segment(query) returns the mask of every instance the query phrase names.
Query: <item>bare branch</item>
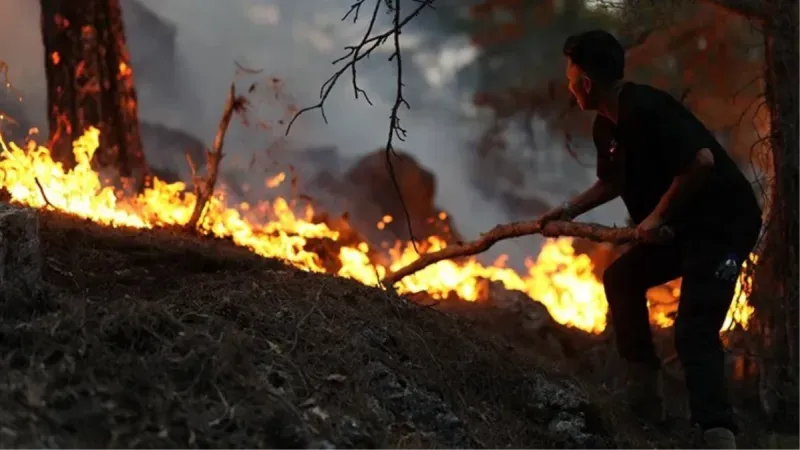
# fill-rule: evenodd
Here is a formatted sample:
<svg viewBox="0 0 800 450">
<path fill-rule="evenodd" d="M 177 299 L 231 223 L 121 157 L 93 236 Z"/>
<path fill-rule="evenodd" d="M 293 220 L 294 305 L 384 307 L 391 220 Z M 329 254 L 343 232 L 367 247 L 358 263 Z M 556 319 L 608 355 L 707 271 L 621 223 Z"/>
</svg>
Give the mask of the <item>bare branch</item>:
<svg viewBox="0 0 800 450">
<path fill-rule="evenodd" d="M 750 19 L 755 19 L 762 20 L 766 17 L 765 4 L 764 0 L 703 0 L 716 5 Z"/>
<path fill-rule="evenodd" d="M 387 169 L 403 209 L 411 240 L 417 253 L 419 253 L 413 233 L 410 215 L 402 196 L 402 192 L 395 173 L 391 157 L 397 156 L 393 145 L 395 139 L 404 142 L 407 132 L 400 124 L 399 113 L 400 108 L 411 109 L 403 94 L 403 64 L 400 43 L 400 36 L 403 27 L 420 14 L 426 8 L 431 7 L 436 0 L 413 0 L 418 5 L 404 18 L 401 13 L 401 0 L 374 0 L 374 4 L 367 28 L 358 45 L 345 47 L 345 55 L 333 61 L 334 65 L 347 61 L 320 87 L 320 101 L 315 105 L 303 108 L 296 113 L 290 121 L 286 129 L 286 135 L 288 135 L 295 121 L 304 113 L 318 108 L 325 123 L 328 123 L 324 108 L 327 99 L 340 77 L 350 71 L 355 99 L 362 95 L 368 104 L 373 105 L 367 94 L 357 83 L 357 64 L 372 53 L 377 48 L 392 39 L 393 51 L 388 60 L 396 65 L 396 88 L 395 101 L 391 109 L 389 130 L 385 148 Z M 389 30 L 379 34 L 373 34 L 378 15 L 383 5 L 393 14 L 393 22 Z M 352 16 L 355 23 L 358 19 L 359 13 L 366 0 L 355 0 L 342 20 Z"/>
<path fill-rule="evenodd" d="M 14 86 L 11 82 L 9 74 L 9 68 L 8 64 L 4 61 L 0 60 L 0 77 L 5 88 L 10 92 L 16 96 L 18 101 L 22 102 L 22 95 L 21 91 L 14 87 Z"/>
<path fill-rule="evenodd" d="M 401 279 L 439 261 L 467 256 L 475 255 L 486 251 L 499 241 L 529 235 L 539 234 L 550 237 L 563 236 L 578 237 L 600 242 L 607 242 L 620 244 L 640 239 L 635 228 L 621 228 L 611 227 L 594 224 L 557 221 L 549 222 L 544 226 L 538 221 L 522 221 L 508 224 L 497 225 L 489 231 L 482 234 L 478 240 L 462 245 L 447 247 L 439 251 L 426 254 L 406 266 L 386 275 L 382 282 L 387 285 L 392 285 Z"/>
<path fill-rule="evenodd" d="M 416 17 L 425 9 L 432 6 L 436 0 L 415 0 L 416 8 L 401 20 L 395 20 L 389 30 L 379 34 L 372 34 L 379 12 L 385 0 L 375 0 L 375 6 L 373 10 L 368 28 L 359 44 L 345 47 L 345 54 L 332 62 L 333 66 L 346 61 L 347 62 L 322 84 L 320 91 L 320 101 L 315 105 L 303 108 L 296 113 L 287 126 L 285 135 L 289 134 L 293 123 L 304 113 L 319 109 L 326 124 L 327 118 L 324 111 L 324 105 L 332 90 L 342 75 L 349 71 L 354 78 L 355 91 L 364 95 L 363 90 L 357 86 L 355 79 L 356 65 L 363 60 L 371 55 L 374 50 L 399 33 L 403 27 Z M 352 15 L 356 22 L 361 7 L 367 0 L 356 0 L 342 20 L 346 19 Z M 400 0 L 394 0 L 398 5 Z"/>
<path fill-rule="evenodd" d="M 394 35 L 394 50 L 388 61 L 394 60 L 396 64 L 396 90 L 395 101 L 391 110 L 389 131 L 385 150 L 386 154 L 386 162 L 389 173 L 397 195 L 404 212 L 410 240 L 416 253 L 420 254 L 414 235 L 410 215 L 403 198 L 401 189 L 396 176 L 392 162 L 392 155 L 396 155 L 393 145 L 393 140 L 395 136 L 399 141 L 404 141 L 407 133 L 405 129 L 401 127 L 398 114 L 401 106 L 405 106 L 406 109 L 410 109 L 410 106 L 403 96 L 402 65 L 402 57 L 399 39 L 401 31 L 400 21 L 401 7 L 401 0 L 395 0 L 393 21 Z"/>
<path fill-rule="evenodd" d="M 626 43 L 622 46 L 626 52 L 636 47 L 643 45 L 655 30 L 654 28 L 648 28 L 643 30 L 636 35 L 632 40 Z"/>
<path fill-rule="evenodd" d="M 46 194 L 45 190 L 38 177 L 34 177 L 34 180 L 39 190 L 43 200 L 45 202 L 45 206 L 49 206 L 50 207 L 54 210 L 58 210 L 57 209 L 49 200 Z"/>
<path fill-rule="evenodd" d="M 207 203 L 213 194 L 218 176 L 220 162 L 224 155 L 222 152 L 225 136 L 234 112 L 240 111 L 244 109 L 247 103 L 245 98 L 236 96 L 235 85 L 231 84 L 229 93 L 217 131 L 213 145 L 213 150 L 207 150 L 207 160 L 206 175 L 204 178 L 194 177 L 196 201 L 194 209 L 191 217 L 185 226 L 187 229 L 194 230 L 196 229 L 204 212 Z M 190 158 L 190 166 L 194 174 L 196 169 Z"/>
</svg>

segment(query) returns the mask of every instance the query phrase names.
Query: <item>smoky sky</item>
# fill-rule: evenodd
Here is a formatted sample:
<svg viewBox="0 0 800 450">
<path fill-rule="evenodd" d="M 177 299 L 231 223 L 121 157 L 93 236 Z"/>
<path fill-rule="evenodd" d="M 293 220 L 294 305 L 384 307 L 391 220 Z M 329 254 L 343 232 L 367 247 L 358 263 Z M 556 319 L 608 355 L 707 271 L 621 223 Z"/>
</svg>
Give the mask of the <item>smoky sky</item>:
<svg viewBox="0 0 800 450">
<path fill-rule="evenodd" d="M 131 45 L 132 59 L 145 58 L 151 71 L 157 71 L 160 64 L 172 66 L 171 76 L 145 77 L 135 65 L 140 119 L 184 130 L 209 143 L 213 138 L 229 84 L 235 80 L 235 63 L 264 71 L 246 82 L 274 79 L 280 80 L 281 99 L 271 98 L 266 88 L 257 115 L 274 119 L 284 114 L 287 102 L 306 107 L 317 102 L 320 86 L 335 70 L 330 61 L 342 54 L 342 48 L 357 41 L 366 23 L 340 22 L 351 2 L 345 0 L 139 0 L 175 27 L 175 48 L 168 54 L 166 45 Z M 463 122 L 463 105 L 470 94 L 446 81 L 463 43 L 454 38 L 450 51 L 414 50 L 404 53 L 409 75 L 406 88 L 413 110 L 402 112 L 402 123 L 408 131 L 407 140 L 395 146 L 414 155 L 437 176 L 437 202 L 454 216 L 458 229 L 469 239 L 509 218 L 499 205 L 482 197 L 470 186 L 465 165 L 475 124 Z M 385 145 L 396 84 L 395 72 L 387 51 L 373 56 L 358 72 L 360 86 L 368 92 L 373 105 L 354 99 L 349 75 L 343 77 L 326 103 L 327 125 L 315 110 L 301 118 L 288 138 L 291 148 L 335 145 L 343 155 L 357 156 Z M 11 80 L 25 95 L 25 110 L 29 119 L 40 126 L 45 123 L 44 59 L 40 35 L 38 2 L 30 0 L 3 0 L 0 4 L 0 59 L 8 63 Z M 232 130 L 226 148 L 231 157 L 224 162 L 230 166 L 245 165 L 253 153 L 261 152 L 282 137 L 283 129 L 264 130 L 239 126 Z M 530 185 L 549 201 L 557 202 L 589 185 L 593 171 L 571 168 L 571 176 L 537 189 L 537 175 L 532 173 Z M 503 252 L 512 254 L 512 263 L 538 252 L 538 239 L 499 244 L 486 258 L 491 258 Z M 600 222 L 621 221 L 619 205 L 614 205 L 589 217 Z M 404 37 L 409 46 L 433 20 L 426 16 L 424 25 L 408 31 Z M 548 164 L 570 165 L 559 157 L 552 157 Z M 553 148 L 552 155 L 567 155 L 561 148 Z M 129 38 L 133 33 L 148 34 L 148 30 L 128 30 Z M 124 14 L 132 7 L 122 0 Z M 552 174 L 556 169 L 551 167 L 543 172 Z M 388 23 L 388 17 L 381 17 L 381 23 Z"/>
</svg>

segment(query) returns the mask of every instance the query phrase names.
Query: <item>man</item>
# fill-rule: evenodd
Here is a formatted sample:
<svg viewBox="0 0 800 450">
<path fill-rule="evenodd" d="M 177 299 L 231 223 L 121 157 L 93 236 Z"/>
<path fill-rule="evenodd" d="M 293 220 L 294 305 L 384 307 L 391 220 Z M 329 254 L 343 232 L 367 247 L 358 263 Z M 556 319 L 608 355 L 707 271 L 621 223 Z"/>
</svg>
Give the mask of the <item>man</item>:
<svg viewBox="0 0 800 450">
<path fill-rule="evenodd" d="M 706 127 L 676 99 L 655 88 L 623 80 L 625 52 L 617 40 L 605 31 L 596 30 L 569 37 L 564 46 L 569 87 L 580 108 L 597 112 L 592 132 L 597 152 L 597 181 L 584 193 L 543 215 L 540 220 L 568 220 L 621 196 L 638 231 L 639 242 L 607 268 L 603 278 L 619 353 L 628 362 L 629 395 L 632 408 L 638 415 L 656 421 L 665 420 L 660 363 L 653 346 L 645 293 L 650 288 L 682 276 L 682 291 L 675 327 L 676 348 L 684 369 L 693 420 L 702 427 L 705 443 L 711 448 L 736 448 L 734 415 L 728 397 L 724 369 L 724 355 L 719 332 L 731 303 L 741 265 L 754 247 L 761 228 L 761 210 L 749 182 Z"/>
</svg>

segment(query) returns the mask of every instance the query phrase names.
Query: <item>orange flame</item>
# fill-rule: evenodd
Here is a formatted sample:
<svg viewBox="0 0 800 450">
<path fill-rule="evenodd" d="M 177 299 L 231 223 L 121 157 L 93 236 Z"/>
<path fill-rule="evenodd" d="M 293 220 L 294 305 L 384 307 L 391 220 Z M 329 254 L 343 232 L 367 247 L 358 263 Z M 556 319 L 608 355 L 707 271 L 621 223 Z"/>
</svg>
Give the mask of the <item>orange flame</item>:
<svg viewBox="0 0 800 450">
<path fill-rule="evenodd" d="M 134 197 L 120 197 L 112 187 L 103 184 L 91 167 L 91 160 L 99 144 L 99 130 L 91 128 L 73 144 L 76 166 L 68 171 L 52 160 L 48 149 L 30 142 L 25 150 L 0 138 L 0 186 L 9 192 L 13 201 L 33 207 L 42 207 L 46 204 L 42 191 L 51 205 L 59 210 L 106 225 L 142 228 L 184 224 L 191 216 L 197 198 L 181 182 L 169 184 L 155 179 L 152 187 Z M 437 299 L 455 295 L 466 301 L 479 300 L 480 284 L 484 279 L 500 282 L 508 289 L 521 291 L 545 305 L 556 322 L 593 333 L 601 333 L 605 328 L 608 309 L 602 283 L 594 277 L 592 260 L 586 255 L 576 253 L 569 238 L 549 239 L 535 261 L 528 261 L 526 273 L 521 274 L 504 266 L 504 256 L 488 267 L 472 257 L 460 262 L 441 261 L 401 280 L 396 287 L 400 293 L 426 292 Z M 210 201 L 199 226 L 206 234 L 231 240 L 236 244 L 265 257 L 279 258 L 299 268 L 314 272 L 325 272 L 320 255 L 305 249 L 308 239 L 323 238 L 338 241 L 339 233 L 325 225 L 310 222 L 315 212 L 309 207 L 299 217 L 285 199 L 279 198 L 258 208 L 268 212 L 270 221 L 258 224 L 243 215 L 253 206 L 244 204 L 237 208 L 227 206 L 225 196 L 217 193 Z M 395 270 L 419 258 L 411 243 L 397 243 L 389 252 L 390 262 L 387 267 L 370 261 L 368 243 L 343 247 L 338 254 L 342 266 L 337 275 L 354 279 L 368 285 L 377 285 L 388 270 Z M 736 289 L 744 294 L 732 305 L 726 327 L 735 322 L 745 326 L 753 308 L 747 304 L 748 285 Z M 432 236 L 422 244 L 426 251 L 436 251 L 446 246 L 445 240 Z M 267 186 L 276 186 L 286 178 L 282 173 L 265 182 Z M 660 326 L 671 326 L 669 319 L 655 316 L 653 321 Z M 384 225 L 393 221 L 389 215 L 378 223 Z"/>
<path fill-rule="evenodd" d="M 132 75 L 132 69 L 128 64 L 124 62 L 120 62 L 119 64 L 118 71 L 120 77 L 128 77 Z"/>
<path fill-rule="evenodd" d="M 286 177 L 285 172 L 281 172 L 265 180 L 265 186 L 271 189 L 275 188 L 281 185 L 285 181 Z"/>
</svg>

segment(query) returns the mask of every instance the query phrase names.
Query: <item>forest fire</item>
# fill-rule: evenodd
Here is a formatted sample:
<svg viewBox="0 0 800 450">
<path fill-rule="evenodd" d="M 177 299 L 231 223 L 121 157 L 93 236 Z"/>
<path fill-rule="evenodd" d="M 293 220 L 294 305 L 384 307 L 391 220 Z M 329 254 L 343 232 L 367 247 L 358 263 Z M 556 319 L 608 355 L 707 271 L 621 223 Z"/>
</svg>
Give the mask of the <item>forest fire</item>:
<svg viewBox="0 0 800 450">
<path fill-rule="evenodd" d="M 185 224 L 192 214 L 196 198 L 183 183 L 168 184 L 158 180 L 137 196 L 124 196 L 105 184 L 91 166 L 91 160 L 99 144 L 99 131 L 91 127 L 73 146 L 76 165 L 68 172 L 52 159 L 48 149 L 31 142 L 26 149 L 0 139 L 2 154 L 0 158 L 0 187 L 9 193 L 13 201 L 33 207 L 47 206 L 106 225 L 148 228 Z M 426 292 L 434 298 L 445 298 L 455 295 L 466 301 L 479 301 L 481 282 L 486 279 L 502 283 L 507 289 L 518 290 L 543 303 L 557 322 L 593 333 L 601 333 L 606 327 L 607 307 L 602 284 L 593 273 L 593 263 L 587 255 L 576 253 L 569 238 L 547 241 L 536 260 L 528 263 L 527 273 L 522 274 L 504 266 L 502 258 L 489 267 L 472 258 L 459 262 L 441 261 L 403 279 L 396 285 L 400 293 Z M 327 225 L 312 222 L 313 211 L 309 206 L 302 215 L 295 214 L 289 202 L 279 197 L 267 206 L 268 218 L 262 224 L 246 215 L 254 209 L 227 207 L 224 195 L 218 194 L 209 201 L 199 227 L 205 234 L 225 238 L 262 256 L 282 259 L 299 268 L 314 272 L 326 272 L 320 255 L 305 248 L 310 239 L 340 240 L 340 233 Z M 389 250 L 389 264 L 383 265 L 371 261 L 369 244 L 363 242 L 354 246 L 341 246 L 338 256 L 341 267 L 336 274 L 374 286 L 390 270 L 395 270 L 419 258 L 411 243 L 398 243 Z M 740 279 L 736 301 L 729 312 L 726 328 L 734 321 L 745 327 L 752 310 L 745 299 L 750 285 Z M 433 237 L 420 244 L 420 250 L 435 251 L 446 246 L 444 240 Z M 660 312 L 653 312 L 653 322 L 660 326 L 671 326 L 673 320 Z M 278 176 L 265 182 L 268 187 L 279 184 L 283 179 Z M 387 216 L 378 224 L 391 222 L 392 218 Z"/>
</svg>

